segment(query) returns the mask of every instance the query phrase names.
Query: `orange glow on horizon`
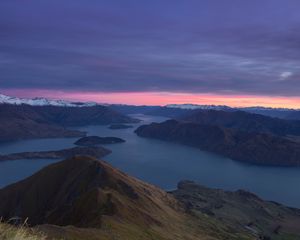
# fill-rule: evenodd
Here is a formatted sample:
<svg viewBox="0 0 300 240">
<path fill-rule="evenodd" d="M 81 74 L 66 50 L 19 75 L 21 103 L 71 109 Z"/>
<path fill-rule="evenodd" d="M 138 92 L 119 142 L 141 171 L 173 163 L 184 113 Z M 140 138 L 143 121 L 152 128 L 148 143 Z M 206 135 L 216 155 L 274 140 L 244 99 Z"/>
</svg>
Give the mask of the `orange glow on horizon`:
<svg viewBox="0 0 300 240">
<path fill-rule="evenodd" d="M 74 92 L 50 90 L 31 90 L 15 89 L 13 90 L 2 90 L 3 93 L 8 95 L 28 98 L 37 97 L 43 97 L 55 99 L 62 99 L 72 101 L 94 101 L 100 103 L 125 104 L 140 105 L 155 105 L 178 104 L 182 104 L 187 103 L 191 104 L 214 105 L 226 105 L 234 107 L 244 107 L 255 106 L 274 107 L 291 108 L 300 109 L 300 97 L 283 97 L 265 96 L 243 95 L 234 95 L 206 94 L 179 93 L 161 92 L 130 92 L 116 93 L 94 92 Z"/>
</svg>

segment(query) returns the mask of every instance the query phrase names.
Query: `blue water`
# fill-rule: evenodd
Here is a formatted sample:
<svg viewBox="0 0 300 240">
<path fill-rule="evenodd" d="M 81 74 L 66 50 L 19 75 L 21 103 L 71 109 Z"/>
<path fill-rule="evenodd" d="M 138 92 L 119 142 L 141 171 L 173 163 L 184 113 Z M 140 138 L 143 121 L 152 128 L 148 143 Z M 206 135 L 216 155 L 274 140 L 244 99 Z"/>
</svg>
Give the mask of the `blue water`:
<svg viewBox="0 0 300 240">
<path fill-rule="evenodd" d="M 112 130 L 107 128 L 107 126 L 90 126 L 79 129 L 87 131 L 90 135 L 109 136 L 113 136 L 120 137 L 126 140 L 126 143 L 111 145 L 106 146 L 114 152 L 104 158 L 114 166 L 129 174 L 168 190 L 175 188 L 178 181 L 185 179 L 193 180 L 201 184 L 211 187 L 229 190 L 245 189 L 255 193 L 267 200 L 271 200 L 283 203 L 289 206 L 300 207 L 300 168 L 264 167 L 245 164 L 241 163 L 213 154 L 209 153 L 193 148 L 181 145 L 150 139 L 140 138 L 133 133 L 134 129 L 124 129 Z M 0 187 L 2 187 L 30 175 L 54 160 L 44 160 L 23 160 L 4 162 L 0 162 Z M 68 138 L 66 139 L 55 139 L 29 140 L 10 143 L 0 145 L 0 153 L 7 153 L 27 151 L 55 150 L 73 146 L 73 142 L 77 139 Z M 141 119 L 146 123 L 154 121 L 159 122 L 166 120 L 166 118 L 141 115 L 135 116 Z"/>
</svg>

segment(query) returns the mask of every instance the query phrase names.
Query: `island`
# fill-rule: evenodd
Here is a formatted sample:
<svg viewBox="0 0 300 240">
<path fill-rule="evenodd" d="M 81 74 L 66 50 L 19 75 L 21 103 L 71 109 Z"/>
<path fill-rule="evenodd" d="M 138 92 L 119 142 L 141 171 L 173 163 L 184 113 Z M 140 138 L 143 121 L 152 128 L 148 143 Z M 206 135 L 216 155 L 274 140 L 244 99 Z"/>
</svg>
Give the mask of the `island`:
<svg viewBox="0 0 300 240">
<path fill-rule="evenodd" d="M 105 148 L 101 147 L 75 147 L 71 148 L 54 151 L 46 151 L 30 152 L 26 152 L 16 153 L 4 155 L 0 155 L 0 161 L 16 160 L 25 159 L 60 159 L 69 158 L 78 155 L 85 155 L 97 158 L 101 158 L 111 153 L 111 151 Z"/>
<path fill-rule="evenodd" d="M 111 125 L 107 128 L 115 130 L 118 129 L 124 129 L 133 128 L 133 126 L 132 125 L 120 124 L 113 124 Z"/>
<path fill-rule="evenodd" d="M 83 137 L 76 141 L 74 144 L 80 146 L 94 146 L 106 144 L 109 144 L 122 143 L 126 141 L 120 138 L 114 137 L 108 137 L 90 136 L 86 136 L 88 137 Z"/>
</svg>

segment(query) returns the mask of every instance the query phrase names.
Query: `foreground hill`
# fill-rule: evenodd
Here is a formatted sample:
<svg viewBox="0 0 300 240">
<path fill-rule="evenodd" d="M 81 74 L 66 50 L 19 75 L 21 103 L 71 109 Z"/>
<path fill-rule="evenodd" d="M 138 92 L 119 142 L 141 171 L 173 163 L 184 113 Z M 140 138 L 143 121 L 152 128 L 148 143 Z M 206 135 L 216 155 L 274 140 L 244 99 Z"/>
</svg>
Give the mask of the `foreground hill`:
<svg viewBox="0 0 300 240">
<path fill-rule="evenodd" d="M 243 190 L 239 190 L 234 192 L 225 191 L 218 189 L 211 189 L 200 185 L 190 181 L 181 181 L 178 185 L 178 189 L 171 193 L 180 201 L 183 202 L 190 213 L 201 218 L 202 218 L 204 214 L 209 216 L 216 221 L 219 221 L 228 226 L 234 227 L 236 231 L 242 231 L 246 228 L 259 238 L 257 239 L 300 239 L 300 210 L 286 207 L 277 203 L 262 200 L 257 196 L 249 192 Z M 260 238 L 259 236 L 265 236 Z"/>
<path fill-rule="evenodd" d="M 180 117 L 180 121 L 181 120 L 203 124 L 215 125 L 223 127 L 241 130 L 251 132 L 261 132 L 273 134 L 282 136 L 291 135 L 300 135 L 300 121 L 287 120 L 265 116 L 259 114 L 249 113 L 242 111 L 227 111 L 205 110 L 196 110 L 188 113 Z"/>
<path fill-rule="evenodd" d="M 18 105 L 4 104 L 0 104 L 0 141 L 6 141 L 22 139 L 35 138 L 69 137 L 80 137 L 85 136 L 85 133 L 78 131 L 66 129 L 66 127 L 88 125 L 95 125 L 117 123 L 127 123 L 136 122 L 136 120 L 114 111 L 104 106 L 78 107 L 43 106 Z"/>
<path fill-rule="evenodd" d="M 0 215 L 6 220 L 16 216 L 23 219 L 28 218 L 28 223 L 40 232 L 49 238 L 62 239 L 134 239 L 198 239 L 269 239 L 274 236 L 278 239 L 296 239 L 300 231 L 297 227 L 300 219 L 298 210 L 290 209 L 280 205 L 262 200 L 252 194 L 242 191 L 232 193 L 195 186 L 189 182 L 183 182 L 178 185 L 178 190 L 171 193 L 167 193 L 160 189 L 131 177 L 111 167 L 107 163 L 90 158 L 81 156 L 69 159 L 49 166 L 29 178 L 0 190 Z"/>
<path fill-rule="evenodd" d="M 156 187 L 129 176 L 113 168 L 106 163 L 86 156 L 77 156 L 49 166 L 30 177 L 24 180 L 6 187 L 0 190 L 0 215 L 4 221 L 18 217 L 21 221 L 27 219 L 27 223 L 32 227 L 28 233 L 32 232 L 48 239 L 85 240 L 109 240 L 113 239 L 122 240 L 126 239 L 135 240 L 141 239 L 148 240 L 212 240 L 231 239 L 235 240 L 258 239 L 299 239 L 300 233 L 299 225 L 300 219 L 299 210 L 288 208 L 275 203 L 263 201 L 254 195 L 245 191 L 227 192 L 205 188 L 190 182 L 181 182 L 175 191 L 168 193 Z M 7 229 L 7 225 L 0 223 L 0 229 Z M 11 233 L 17 233 L 18 228 L 10 228 Z"/>
<path fill-rule="evenodd" d="M 162 123 L 154 123 L 141 126 L 135 131 L 138 136 L 152 138 L 179 143 L 199 148 L 203 150 L 219 154 L 232 159 L 244 162 L 262 165 L 287 166 L 300 166 L 300 142 L 295 142 L 288 139 L 268 134 L 234 130 L 217 126 L 187 122 L 181 122 L 174 120 L 169 120 Z"/>
<path fill-rule="evenodd" d="M 0 214 L 6 222 L 12 217 L 18 216 L 22 219 L 28 218 L 28 223 L 47 235 L 59 239 L 119 239 L 148 239 L 164 240 L 185 239 L 189 240 L 198 239 L 254 239 L 248 231 L 237 232 L 219 223 L 209 223 L 186 213 L 184 206 L 170 194 L 158 188 L 131 177 L 113 168 L 104 162 L 83 156 L 73 158 L 48 166 L 32 176 L 24 180 L 0 190 Z"/>
</svg>

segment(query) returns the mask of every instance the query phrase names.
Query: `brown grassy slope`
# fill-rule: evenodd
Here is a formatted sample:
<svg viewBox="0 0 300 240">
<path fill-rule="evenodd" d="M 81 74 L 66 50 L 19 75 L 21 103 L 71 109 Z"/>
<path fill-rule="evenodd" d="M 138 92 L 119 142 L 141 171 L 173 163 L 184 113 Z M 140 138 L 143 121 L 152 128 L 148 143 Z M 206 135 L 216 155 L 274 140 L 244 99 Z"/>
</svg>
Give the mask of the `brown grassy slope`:
<svg viewBox="0 0 300 240">
<path fill-rule="evenodd" d="M 176 198 L 184 203 L 189 211 L 193 214 L 202 217 L 204 213 L 223 224 L 234 228 L 238 231 L 242 231 L 247 228 L 259 236 L 263 236 L 267 239 L 300 239 L 300 210 L 298 209 L 290 208 L 277 203 L 263 200 L 257 196 L 249 192 L 242 190 L 231 192 L 218 189 L 213 189 L 202 186 L 190 181 L 181 181 L 178 185 L 178 189 L 172 192 L 172 193 Z"/>
<path fill-rule="evenodd" d="M 129 176 L 112 167 L 105 162 L 86 157 L 75 157 L 49 166 L 27 179 L 0 190 L 0 214 L 6 219 L 16 215 L 24 218 L 28 217 L 28 223 L 32 225 L 38 225 L 38 229 L 50 237 L 70 239 L 88 239 L 92 240 L 113 239 L 131 240 L 140 239 L 170 240 L 179 239 L 193 240 L 198 239 L 253 239 L 246 233 L 241 234 L 210 220 L 204 214 L 202 220 L 197 219 L 185 213 L 182 207 L 173 196 L 158 188 Z"/>
<path fill-rule="evenodd" d="M 22 226 L 18 227 L 14 227 L 10 225 L 2 223 L 0 223 L 0 239 L 3 240 L 44 240 L 47 238 L 42 234 L 40 233 L 35 230 L 27 228 Z"/>
</svg>

